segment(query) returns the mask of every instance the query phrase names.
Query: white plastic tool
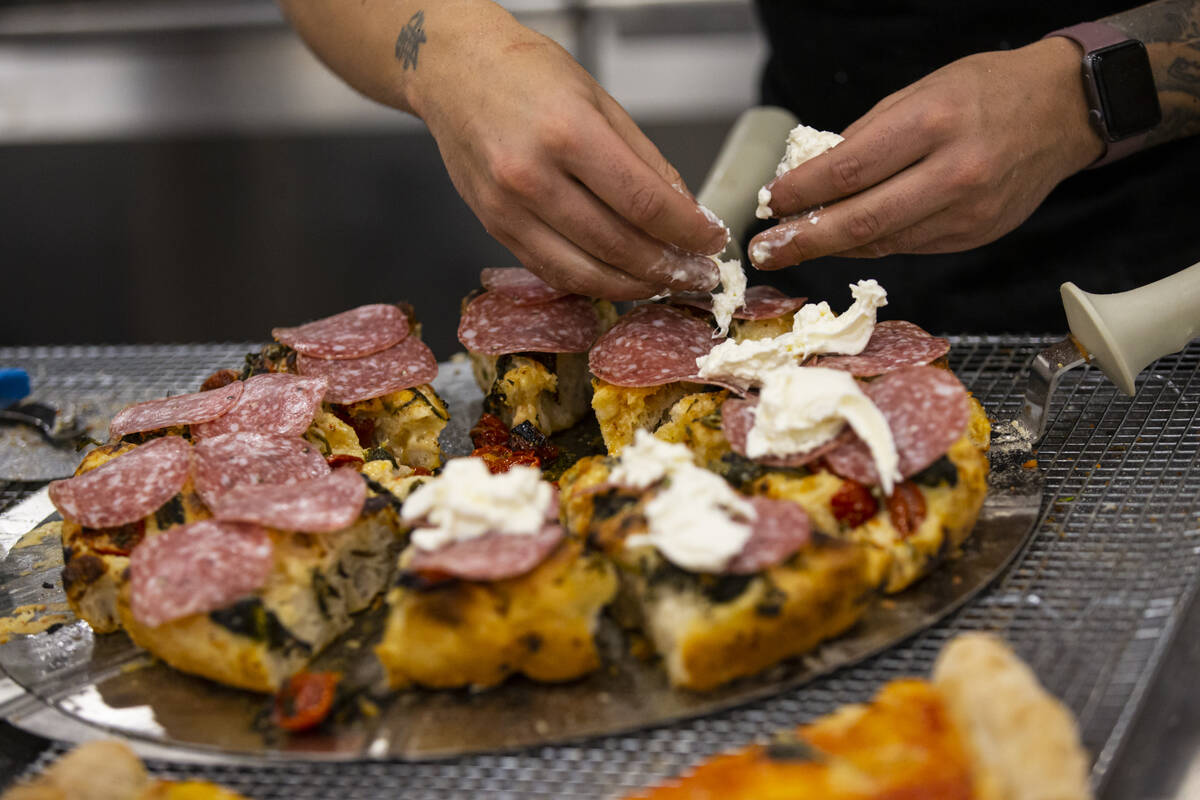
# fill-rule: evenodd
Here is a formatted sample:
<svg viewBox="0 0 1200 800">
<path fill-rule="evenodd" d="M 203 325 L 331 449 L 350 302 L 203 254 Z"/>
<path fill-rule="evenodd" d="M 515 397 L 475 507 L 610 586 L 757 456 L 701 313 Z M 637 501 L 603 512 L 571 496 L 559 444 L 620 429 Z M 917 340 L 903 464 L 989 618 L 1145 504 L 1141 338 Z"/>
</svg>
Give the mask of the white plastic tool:
<svg viewBox="0 0 1200 800">
<path fill-rule="evenodd" d="M 1089 294 L 1070 281 L 1062 285 L 1061 294 L 1071 332 L 1091 362 L 1127 395 L 1135 393 L 1135 378 L 1143 369 L 1160 357 L 1179 351 L 1200 334 L 1200 262 L 1171 276 L 1139 288 L 1115 294 Z"/>
</svg>

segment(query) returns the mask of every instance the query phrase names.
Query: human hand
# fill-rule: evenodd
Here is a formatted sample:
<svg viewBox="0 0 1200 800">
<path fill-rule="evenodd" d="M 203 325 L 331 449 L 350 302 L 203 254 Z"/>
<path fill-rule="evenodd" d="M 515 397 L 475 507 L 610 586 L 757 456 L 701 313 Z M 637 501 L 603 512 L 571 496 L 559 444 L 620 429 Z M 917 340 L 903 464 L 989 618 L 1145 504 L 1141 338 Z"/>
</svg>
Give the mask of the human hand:
<svg viewBox="0 0 1200 800">
<path fill-rule="evenodd" d="M 418 84 L 411 105 L 433 133 L 455 187 L 490 233 L 534 273 L 556 287 L 608 299 L 636 299 L 672 290 L 711 290 L 719 279 L 714 261 L 700 254 L 720 252 L 728 238 L 724 227 L 697 205 L 675 170 L 623 110 L 560 46 L 512 21 L 489 26 L 454 65 L 438 64 L 427 80 L 437 89 L 421 96 Z"/>
<path fill-rule="evenodd" d="M 1081 51 L 1072 41 L 1056 36 L 1017 50 L 976 54 L 950 64 L 885 99 L 843 132 L 846 141 L 769 183 L 772 212 L 785 221 L 755 236 L 749 250 L 754 266 L 771 270 L 826 255 L 871 258 L 896 253 L 939 253 L 965 250 L 993 241 L 1022 223 L 1061 180 L 1093 162 L 1103 150 L 1100 138 L 1087 124 L 1087 105 L 1079 72 Z"/>
</svg>

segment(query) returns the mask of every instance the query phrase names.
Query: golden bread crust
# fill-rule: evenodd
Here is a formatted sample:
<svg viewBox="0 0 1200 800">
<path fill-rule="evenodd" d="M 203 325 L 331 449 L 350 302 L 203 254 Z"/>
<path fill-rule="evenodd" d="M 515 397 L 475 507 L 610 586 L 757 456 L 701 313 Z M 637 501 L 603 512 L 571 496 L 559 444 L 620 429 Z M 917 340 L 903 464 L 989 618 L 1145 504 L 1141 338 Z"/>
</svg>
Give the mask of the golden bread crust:
<svg viewBox="0 0 1200 800">
<path fill-rule="evenodd" d="M 577 678 L 601 666 L 593 638 L 601 609 L 609 602 L 617 588 L 611 565 L 596 555 L 584 553 L 581 541 L 569 537 L 542 563 L 525 575 L 498 581 L 453 580 L 424 590 L 397 586 L 389 594 L 389 615 L 382 640 L 375 650 L 394 689 L 416 684 L 436 688 L 494 686 L 518 671 L 537 681 L 556 682 Z"/>
<path fill-rule="evenodd" d="M 939 656 L 933 671 L 933 682 L 963 732 L 980 780 L 977 796 L 983 800 L 1084 800 L 1092 797 L 1088 783 L 1089 758 L 1082 747 L 1077 726 L 1069 710 L 1041 686 L 1033 672 L 999 638 L 986 634 L 964 634 L 951 641 Z"/>
</svg>

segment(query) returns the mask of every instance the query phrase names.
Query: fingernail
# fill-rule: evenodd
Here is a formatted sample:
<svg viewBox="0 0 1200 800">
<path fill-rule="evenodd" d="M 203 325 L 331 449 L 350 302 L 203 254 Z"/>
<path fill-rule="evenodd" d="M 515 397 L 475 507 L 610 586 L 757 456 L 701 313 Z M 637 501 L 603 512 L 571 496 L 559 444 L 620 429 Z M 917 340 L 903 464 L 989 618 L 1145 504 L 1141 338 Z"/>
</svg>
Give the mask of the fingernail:
<svg viewBox="0 0 1200 800">
<path fill-rule="evenodd" d="M 749 250 L 749 254 L 752 265 L 758 269 L 763 269 L 767 262 L 770 258 L 774 248 L 773 244 L 760 238 L 754 241 Z"/>
</svg>

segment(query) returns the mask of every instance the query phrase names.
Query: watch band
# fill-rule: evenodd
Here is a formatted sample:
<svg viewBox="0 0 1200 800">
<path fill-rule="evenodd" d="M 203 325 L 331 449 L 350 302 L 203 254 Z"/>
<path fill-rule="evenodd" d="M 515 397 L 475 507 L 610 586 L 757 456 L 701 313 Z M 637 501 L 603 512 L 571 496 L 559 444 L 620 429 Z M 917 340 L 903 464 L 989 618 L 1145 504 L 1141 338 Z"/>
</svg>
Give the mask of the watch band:
<svg viewBox="0 0 1200 800">
<path fill-rule="evenodd" d="M 1093 51 L 1131 40 L 1130 36 L 1115 27 L 1102 22 L 1083 22 L 1047 33 L 1042 39 L 1058 36 L 1071 39 L 1082 47 L 1084 54 L 1084 82 L 1089 104 L 1089 114 L 1097 115 L 1095 121 L 1106 149 L 1088 168 L 1100 167 L 1136 152 L 1144 147 L 1149 131 L 1144 132 L 1116 140 L 1110 139 L 1099 118 L 1100 99 L 1097 94 L 1095 84 L 1087 65 L 1087 56 Z"/>
</svg>

